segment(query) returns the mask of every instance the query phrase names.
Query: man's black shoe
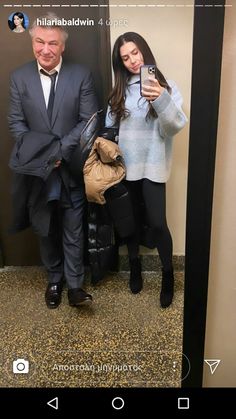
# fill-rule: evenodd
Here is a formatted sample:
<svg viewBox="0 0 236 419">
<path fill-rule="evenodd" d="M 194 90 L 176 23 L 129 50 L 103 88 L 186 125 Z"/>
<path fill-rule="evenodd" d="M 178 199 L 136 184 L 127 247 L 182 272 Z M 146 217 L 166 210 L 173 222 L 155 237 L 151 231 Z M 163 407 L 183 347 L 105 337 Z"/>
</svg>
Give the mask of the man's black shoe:
<svg viewBox="0 0 236 419">
<path fill-rule="evenodd" d="M 60 305 L 61 301 L 61 296 L 63 288 L 63 282 L 59 282 L 57 283 L 49 283 L 46 290 L 45 295 L 45 299 L 47 307 L 51 309 L 57 308 Z"/>
<path fill-rule="evenodd" d="M 80 288 L 77 288 L 73 289 L 69 289 L 68 291 L 68 295 L 69 305 L 72 306 L 91 305 L 92 303 L 92 296 L 84 291 L 84 290 Z"/>
</svg>

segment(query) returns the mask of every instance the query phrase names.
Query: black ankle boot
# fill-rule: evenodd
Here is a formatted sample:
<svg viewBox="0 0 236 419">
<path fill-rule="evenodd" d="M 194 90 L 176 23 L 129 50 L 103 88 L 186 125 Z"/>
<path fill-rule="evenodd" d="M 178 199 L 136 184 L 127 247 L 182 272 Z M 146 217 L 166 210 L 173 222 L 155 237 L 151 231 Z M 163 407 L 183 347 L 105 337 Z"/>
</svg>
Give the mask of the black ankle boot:
<svg viewBox="0 0 236 419">
<path fill-rule="evenodd" d="M 164 308 L 168 307 L 172 302 L 173 297 L 174 293 L 174 278 L 173 269 L 166 271 L 163 268 L 162 270 L 162 285 L 161 289 L 160 298 L 161 307 Z"/>
<path fill-rule="evenodd" d="M 140 292 L 141 291 L 143 286 L 143 282 L 141 274 L 141 262 L 139 258 L 135 258 L 135 259 L 130 260 L 130 278 L 129 283 L 131 292 L 135 294 Z"/>
</svg>

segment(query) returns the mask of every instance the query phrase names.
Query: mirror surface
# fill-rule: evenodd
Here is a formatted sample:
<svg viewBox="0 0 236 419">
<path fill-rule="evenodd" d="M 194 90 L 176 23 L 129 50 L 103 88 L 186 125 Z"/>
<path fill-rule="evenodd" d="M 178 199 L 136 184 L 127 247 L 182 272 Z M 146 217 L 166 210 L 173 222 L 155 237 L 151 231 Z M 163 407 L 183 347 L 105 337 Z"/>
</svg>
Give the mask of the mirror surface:
<svg viewBox="0 0 236 419">
<path fill-rule="evenodd" d="M 8 329 L 12 336 L 17 336 L 17 344 L 13 344 L 9 334 L 4 332 L 5 357 L 4 362 L 6 374 L 4 386 L 65 386 L 82 386 L 177 387 L 181 385 L 184 267 L 188 144 L 189 124 L 174 138 L 174 157 L 171 177 L 167 185 L 167 219 L 173 239 L 176 280 L 175 298 L 171 307 L 167 310 L 161 310 L 159 306 L 160 280 L 160 264 L 155 252 L 142 248 L 143 269 L 152 273 L 144 272 L 144 289 L 138 297 L 129 294 L 127 272 L 107 277 L 99 287 L 91 290 L 97 303 L 92 313 L 76 313 L 72 310 L 67 311 L 66 296 L 63 301 L 65 303 L 59 317 L 56 333 L 52 341 L 50 331 L 46 332 L 47 313 L 44 304 L 45 273 L 41 269 L 25 268 L 3 271 L 1 279 L 4 289 L 3 297 L 5 304 L 9 298 L 9 284 L 17 284 L 16 303 L 21 295 L 22 301 L 27 301 L 16 314 L 14 319 L 6 315 L 12 311 L 12 305 L 4 307 Z M 192 45 L 194 4 L 188 1 L 188 7 L 182 2 L 168 1 L 169 6 L 159 7 L 154 0 L 145 5 L 141 2 L 134 1 L 123 7 L 119 2 L 111 1 L 109 11 L 104 9 L 104 13 L 91 8 L 73 8 L 63 10 L 54 6 L 53 11 L 62 17 L 70 18 L 79 16 L 94 21 L 95 25 L 83 27 L 68 27 L 70 35 L 65 53 L 65 59 L 84 64 L 90 67 L 93 73 L 101 107 L 105 102 L 105 92 L 102 88 L 111 75 L 111 67 L 101 68 L 100 62 L 110 59 L 110 50 L 105 54 L 101 48 L 102 36 L 110 33 L 111 49 L 118 35 L 128 31 L 138 32 L 145 38 L 154 53 L 158 66 L 166 78 L 176 82 L 183 97 L 183 109 L 188 118 L 190 114 Z M 1 169 L 1 194 L 4 198 L 4 204 L 1 208 L 1 237 L 4 261 L 6 265 L 22 266 L 39 264 L 38 244 L 34 235 L 28 231 L 16 236 L 8 236 L 7 227 L 10 223 L 10 193 L 11 175 L 7 165 L 12 143 L 8 130 L 6 121 L 8 94 L 9 72 L 33 59 L 28 31 L 21 34 L 12 33 L 7 24 L 8 18 L 16 9 L 2 7 L 1 20 L 1 47 L 5 58 L 2 68 L 1 89 L 2 93 L 1 110 L 1 124 L 4 134 L 4 140 L 1 146 L 3 165 Z M 64 373 L 57 369 L 57 365 L 71 365 L 78 364 L 78 358 L 82 359 L 81 372 L 86 365 L 104 365 L 101 375 L 93 369 L 92 381 L 88 373 L 81 373 L 79 377 L 73 370 L 69 375 L 65 367 Z M 29 358 L 33 366 L 31 376 L 17 376 L 12 373 L 12 361 L 21 358 Z M 26 7 L 24 11 L 31 21 L 42 14 L 41 10 Z M 127 269 L 127 253 L 125 247 L 120 249 L 121 269 Z M 76 331 L 80 321 L 86 324 L 90 337 L 86 345 L 86 330 Z M 40 294 L 40 316 L 36 315 L 34 298 L 38 299 Z M 50 355 L 53 350 L 58 355 L 53 359 L 43 359 L 46 352 Z M 126 365 L 124 372 L 114 371 L 117 365 Z M 35 375 L 35 365 L 40 365 L 41 377 Z M 18 328 L 16 322 L 21 321 L 22 317 L 28 320 Z M 84 345 L 77 339 L 80 332 Z M 113 317 L 107 317 L 110 309 Z M 21 282 L 27 287 L 24 291 Z M 96 342 L 95 346 L 90 346 L 92 342 Z M 27 295 L 27 288 L 32 291 Z M 40 340 L 40 350 L 37 344 Z"/>
</svg>

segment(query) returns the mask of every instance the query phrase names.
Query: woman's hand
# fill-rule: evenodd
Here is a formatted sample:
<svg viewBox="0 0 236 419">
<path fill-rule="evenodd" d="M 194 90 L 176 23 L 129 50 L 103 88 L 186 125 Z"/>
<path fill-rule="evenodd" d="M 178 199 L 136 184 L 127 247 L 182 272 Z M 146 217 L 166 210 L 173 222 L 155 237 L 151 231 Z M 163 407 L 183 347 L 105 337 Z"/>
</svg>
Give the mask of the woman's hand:
<svg viewBox="0 0 236 419">
<path fill-rule="evenodd" d="M 157 79 L 149 78 L 149 81 L 150 85 L 147 85 L 143 84 L 142 89 L 142 95 L 145 99 L 149 101 L 153 101 L 159 97 L 163 91 L 165 89 L 159 83 Z"/>
</svg>

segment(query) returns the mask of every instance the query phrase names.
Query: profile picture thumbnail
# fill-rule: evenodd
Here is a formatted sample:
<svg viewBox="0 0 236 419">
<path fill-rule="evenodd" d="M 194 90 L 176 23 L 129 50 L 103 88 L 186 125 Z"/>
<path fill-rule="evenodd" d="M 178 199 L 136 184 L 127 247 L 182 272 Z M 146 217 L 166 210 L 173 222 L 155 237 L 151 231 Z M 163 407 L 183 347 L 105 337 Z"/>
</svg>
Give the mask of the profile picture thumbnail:
<svg viewBox="0 0 236 419">
<path fill-rule="evenodd" d="M 8 25 L 12 32 L 19 33 L 23 33 L 28 28 L 29 24 L 29 20 L 28 16 L 24 13 L 20 12 L 13 12 L 8 18 Z"/>
</svg>

